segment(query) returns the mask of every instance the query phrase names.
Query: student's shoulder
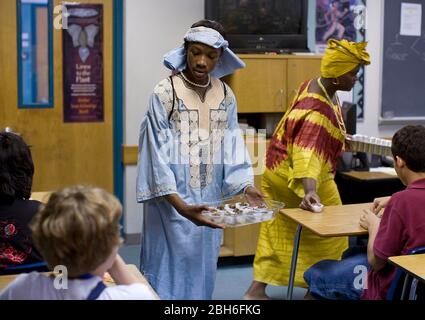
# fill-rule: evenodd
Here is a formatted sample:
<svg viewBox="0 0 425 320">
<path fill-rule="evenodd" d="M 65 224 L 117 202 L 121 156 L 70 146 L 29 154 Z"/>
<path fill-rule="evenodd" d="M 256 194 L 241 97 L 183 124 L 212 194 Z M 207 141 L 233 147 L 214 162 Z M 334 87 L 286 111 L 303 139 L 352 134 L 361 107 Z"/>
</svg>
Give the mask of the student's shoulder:
<svg viewBox="0 0 425 320">
<path fill-rule="evenodd" d="M 40 201 L 34 200 L 16 199 L 13 205 L 18 208 L 19 208 L 38 209 L 41 204 L 42 204 Z"/>
<path fill-rule="evenodd" d="M 10 208 L 13 213 L 13 214 L 20 222 L 24 223 L 28 223 L 32 218 L 38 211 L 41 205 L 41 202 L 34 200 L 30 200 L 18 199 L 16 200 L 15 200 L 11 208 Z"/>
<path fill-rule="evenodd" d="M 6 300 L 19 298 L 29 290 L 34 287 L 38 287 L 38 284 L 42 282 L 46 277 L 37 272 L 27 273 L 18 275 L 0 294 L 0 300 Z"/>
<path fill-rule="evenodd" d="M 413 191 L 412 193 L 412 190 L 408 188 L 407 188 L 403 190 L 395 193 L 391 196 L 389 204 L 390 203 L 394 205 L 398 204 L 402 204 L 409 203 L 415 195 Z"/>
<path fill-rule="evenodd" d="M 156 298 L 149 288 L 145 284 L 141 283 L 135 283 L 130 285 L 121 285 L 108 287 L 102 294 L 99 300 L 152 300 L 156 299 Z"/>
<path fill-rule="evenodd" d="M 26 201 L 28 205 L 28 207 L 33 208 L 31 209 L 38 210 L 40 206 L 41 205 L 43 204 L 39 201 L 35 200 L 26 200 Z"/>
<path fill-rule="evenodd" d="M 48 277 L 38 272 L 34 271 L 33 272 L 20 274 L 15 279 L 11 284 L 18 286 L 27 285 L 25 284 L 39 282 L 48 281 Z"/>
<path fill-rule="evenodd" d="M 390 200 L 387 206 L 393 209 L 391 210 L 405 215 L 413 211 L 417 211 L 418 210 L 422 211 L 422 209 L 425 205 L 425 199 L 424 195 L 418 196 L 418 194 L 411 189 L 407 188 L 407 189 L 397 192 L 392 195 Z"/>
</svg>

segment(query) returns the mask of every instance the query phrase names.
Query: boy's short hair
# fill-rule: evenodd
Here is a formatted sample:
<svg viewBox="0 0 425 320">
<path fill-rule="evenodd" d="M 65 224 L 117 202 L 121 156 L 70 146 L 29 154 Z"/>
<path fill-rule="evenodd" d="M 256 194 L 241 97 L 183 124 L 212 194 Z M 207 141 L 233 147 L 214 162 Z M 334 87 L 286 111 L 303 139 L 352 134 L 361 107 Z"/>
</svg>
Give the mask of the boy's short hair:
<svg viewBox="0 0 425 320">
<path fill-rule="evenodd" d="M 404 160 L 407 167 L 411 170 L 415 172 L 425 172 L 425 127 L 421 125 L 410 125 L 404 127 L 395 133 L 392 140 L 392 151 L 394 158 L 397 156 Z"/>
<path fill-rule="evenodd" d="M 33 233 L 33 238 L 36 246 L 51 269 L 59 265 L 66 265 L 69 277 L 77 277 L 93 271 L 107 260 L 115 246 L 119 245 L 121 241 L 119 223 L 122 211 L 121 203 L 112 195 L 102 189 L 85 186 L 75 186 L 62 189 L 53 193 L 46 204 L 41 206 L 30 225 Z"/>
</svg>

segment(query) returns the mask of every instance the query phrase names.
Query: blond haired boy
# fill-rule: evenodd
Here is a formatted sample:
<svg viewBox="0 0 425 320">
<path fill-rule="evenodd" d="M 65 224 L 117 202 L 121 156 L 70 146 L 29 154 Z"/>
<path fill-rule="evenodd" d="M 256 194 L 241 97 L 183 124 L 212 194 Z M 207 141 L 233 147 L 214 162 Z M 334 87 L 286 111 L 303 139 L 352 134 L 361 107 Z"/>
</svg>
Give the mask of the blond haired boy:
<svg viewBox="0 0 425 320">
<path fill-rule="evenodd" d="M 83 186 L 76 186 L 60 190 L 52 194 L 47 204 L 42 206 L 31 223 L 31 227 L 35 244 L 44 258 L 51 270 L 59 266 L 60 270 L 65 270 L 67 275 L 66 284 L 53 276 L 35 272 L 18 276 L 0 295 L 0 300 L 7 299 L 38 299 L 95 300 L 154 299 L 155 298 L 147 286 L 125 268 L 125 263 L 118 254 L 118 249 L 121 243 L 119 221 L 122 211 L 121 205 L 115 197 L 102 189 Z M 106 271 L 109 273 L 117 285 L 109 288 L 104 285 L 102 279 Z"/>
</svg>

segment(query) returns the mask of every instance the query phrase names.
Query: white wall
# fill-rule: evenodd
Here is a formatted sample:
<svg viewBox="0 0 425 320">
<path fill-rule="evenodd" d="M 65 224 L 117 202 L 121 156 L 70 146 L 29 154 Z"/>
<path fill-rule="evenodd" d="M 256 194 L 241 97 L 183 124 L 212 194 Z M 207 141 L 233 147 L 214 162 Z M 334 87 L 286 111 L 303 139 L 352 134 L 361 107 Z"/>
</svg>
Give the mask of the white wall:
<svg viewBox="0 0 425 320">
<path fill-rule="evenodd" d="M 165 53 L 181 44 L 185 33 L 191 24 L 203 18 L 204 14 L 204 0 L 125 0 L 125 93 L 125 102 L 124 145 L 137 145 L 138 139 L 139 126 L 145 112 L 149 96 L 157 82 L 166 77 L 170 73 L 162 65 L 162 58 Z M 124 178 L 124 230 L 126 234 L 136 234 L 141 232 L 142 218 L 142 205 L 136 204 L 136 194 L 135 190 L 136 166 L 130 166 L 125 169 Z"/>
</svg>

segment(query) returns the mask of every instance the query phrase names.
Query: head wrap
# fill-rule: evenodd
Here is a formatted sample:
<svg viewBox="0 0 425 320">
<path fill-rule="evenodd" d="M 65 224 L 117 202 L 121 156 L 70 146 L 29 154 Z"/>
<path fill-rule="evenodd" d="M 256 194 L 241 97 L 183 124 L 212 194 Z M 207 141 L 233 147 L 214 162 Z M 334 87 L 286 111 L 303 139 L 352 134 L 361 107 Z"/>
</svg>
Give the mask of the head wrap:
<svg viewBox="0 0 425 320">
<path fill-rule="evenodd" d="M 328 46 L 325 51 L 321 64 L 321 76 L 325 78 L 336 78 L 356 68 L 359 64 L 363 64 L 367 65 L 370 64 L 370 57 L 366 50 L 367 42 L 350 42 L 344 39 L 340 41 L 331 38 L 328 42 Z"/>
<path fill-rule="evenodd" d="M 219 32 L 211 28 L 201 26 L 189 29 L 183 39 L 189 42 L 198 42 L 207 45 L 216 49 L 222 48 L 223 51 L 214 69 L 210 74 L 214 77 L 219 78 L 232 73 L 237 69 L 245 67 L 244 62 L 235 55 L 228 47 L 228 41 L 225 40 Z M 169 69 L 175 71 L 183 71 L 186 67 L 186 51 L 183 45 L 177 48 L 176 48 L 164 55 L 164 65 Z"/>
</svg>

